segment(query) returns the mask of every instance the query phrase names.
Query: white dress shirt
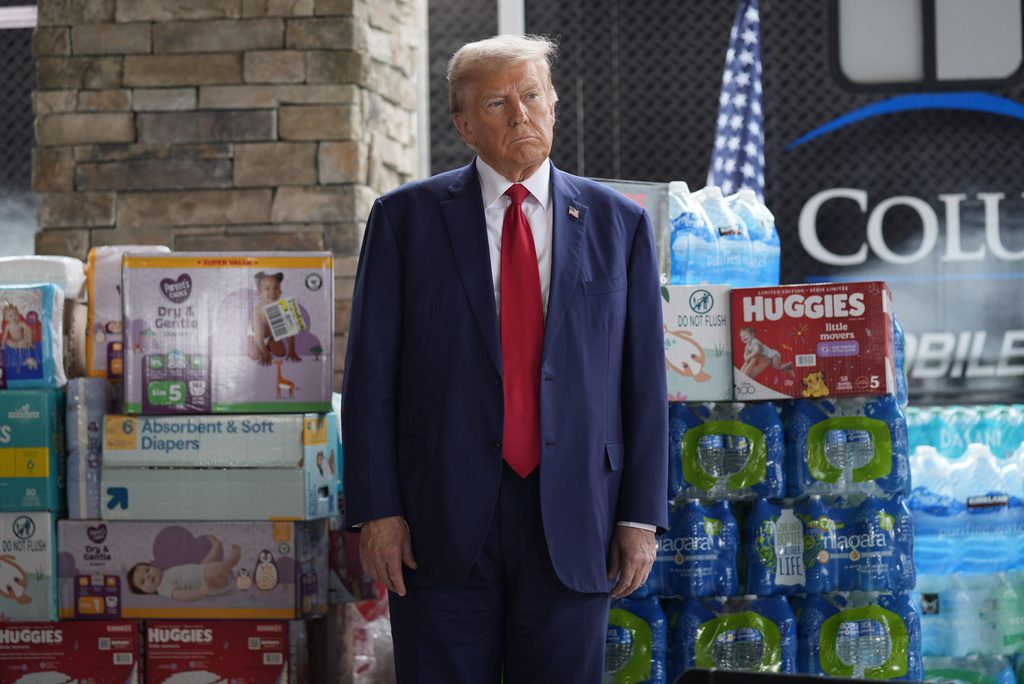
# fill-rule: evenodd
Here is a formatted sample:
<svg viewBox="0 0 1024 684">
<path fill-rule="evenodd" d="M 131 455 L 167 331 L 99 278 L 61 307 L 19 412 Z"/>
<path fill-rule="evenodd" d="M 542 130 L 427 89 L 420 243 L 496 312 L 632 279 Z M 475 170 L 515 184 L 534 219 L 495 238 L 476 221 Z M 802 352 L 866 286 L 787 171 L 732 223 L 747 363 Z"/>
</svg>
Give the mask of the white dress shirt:
<svg viewBox="0 0 1024 684">
<path fill-rule="evenodd" d="M 546 318 L 550 290 L 553 242 L 553 207 L 550 184 L 550 160 L 545 160 L 533 175 L 521 182 L 530 194 L 523 202 L 522 209 L 531 229 L 538 261 L 543 311 Z M 480 181 L 485 218 L 496 310 L 500 318 L 500 288 L 502 232 L 505 213 L 512 200 L 504 194 L 513 183 L 477 157 L 475 162 Z M 655 526 L 646 524 L 621 521 L 617 524 L 656 532 Z"/>
</svg>

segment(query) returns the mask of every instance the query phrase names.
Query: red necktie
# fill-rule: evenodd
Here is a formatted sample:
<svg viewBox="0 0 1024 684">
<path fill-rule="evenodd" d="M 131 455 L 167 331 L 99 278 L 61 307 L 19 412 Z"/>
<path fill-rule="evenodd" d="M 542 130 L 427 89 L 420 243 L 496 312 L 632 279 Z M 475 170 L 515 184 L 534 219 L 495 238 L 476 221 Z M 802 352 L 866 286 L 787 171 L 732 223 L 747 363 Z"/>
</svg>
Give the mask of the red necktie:
<svg viewBox="0 0 1024 684">
<path fill-rule="evenodd" d="M 526 477 L 539 465 L 540 453 L 539 397 L 540 363 L 544 324 L 538 263 L 532 231 L 522 209 L 522 202 L 530 193 L 519 183 L 513 185 L 505 192 L 512 200 L 505 214 L 502 232 L 500 288 L 500 311 L 504 406 L 503 453 L 505 462 L 521 477 Z"/>
</svg>

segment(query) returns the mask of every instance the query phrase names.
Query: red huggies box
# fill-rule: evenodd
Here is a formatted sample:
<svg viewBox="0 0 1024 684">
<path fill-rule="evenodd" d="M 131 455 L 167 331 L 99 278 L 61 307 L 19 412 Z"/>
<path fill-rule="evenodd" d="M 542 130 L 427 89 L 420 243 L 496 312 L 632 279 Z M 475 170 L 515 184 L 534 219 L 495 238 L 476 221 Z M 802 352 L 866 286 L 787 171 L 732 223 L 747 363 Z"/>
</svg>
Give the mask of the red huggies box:
<svg viewBox="0 0 1024 684">
<path fill-rule="evenodd" d="M 742 401 L 769 399 L 842 397 L 883 395 L 895 392 L 892 295 L 884 281 L 814 284 L 735 289 L 731 293 L 734 380 L 735 400 Z"/>
<path fill-rule="evenodd" d="M 92 684 L 137 684 L 140 680 L 140 644 L 139 623 L 124 621 L 101 622 L 93 621 L 52 623 L 0 623 L 0 682 L 7 684 L 28 684 L 58 682 L 88 682 Z"/>
<path fill-rule="evenodd" d="M 146 621 L 146 681 L 150 684 L 175 684 L 187 682 L 235 682 L 247 684 L 303 684 L 309 680 L 308 642 L 304 621 L 211 620 L 207 621 Z"/>
</svg>

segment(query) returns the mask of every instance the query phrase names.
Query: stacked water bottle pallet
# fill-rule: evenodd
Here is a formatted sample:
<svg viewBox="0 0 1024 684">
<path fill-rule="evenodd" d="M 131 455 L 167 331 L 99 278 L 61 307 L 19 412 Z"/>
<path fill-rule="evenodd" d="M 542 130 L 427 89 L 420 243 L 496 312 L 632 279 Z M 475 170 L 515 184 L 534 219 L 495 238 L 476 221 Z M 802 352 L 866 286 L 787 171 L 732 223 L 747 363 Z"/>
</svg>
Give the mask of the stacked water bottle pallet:
<svg viewBox="0 0 1024 684">
<path fill-rule="evenodd" d="M 920 619 L 909 592 L 914 588 L 913 523 L 904 498 L 911 491 L 906 426 L 898 395 L 905 397 L 889 291 L 882 282 L 735 289 L 717 285 L 665 288 L 666 360 L 670 392 L 670 530 L 660 538 L 656 564 L 647 583 L 631 597 L 615 604 L 608 636 L 608 668 L 615 681 L 670 682 L 690 667 L 912 680 L 921 678 Z"/>
<path fill-rule="evenodd" d="M 909 412 L 911 442 L 917 446 L 911 460 L 915 486 L 909 502 L 919 534 L 915 557 L 920 574 L 916 599 L 921 609 L 926 675 L 979 679 L 1013 683 L 1024 673 L 1024 464 L 1023 406 L 991 406 L 987 407 L 951 407 Z"/>
</svg>

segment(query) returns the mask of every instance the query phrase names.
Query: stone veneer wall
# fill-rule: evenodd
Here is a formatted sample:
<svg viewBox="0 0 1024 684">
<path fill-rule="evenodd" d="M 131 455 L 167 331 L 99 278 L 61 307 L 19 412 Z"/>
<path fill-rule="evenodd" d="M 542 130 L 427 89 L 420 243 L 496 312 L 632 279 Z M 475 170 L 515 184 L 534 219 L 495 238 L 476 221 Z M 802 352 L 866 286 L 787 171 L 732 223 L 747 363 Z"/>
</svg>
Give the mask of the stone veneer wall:
<svg viewBox="0 0 1024 684">
<path fill-rule="evenodd" d="M 418 175 L 417 104 L 417 62 L 425 48 L 426 28 L 420 19 L 423 0 L 39 0 L 33 51 L 38 61 L 38 90 L 34 95 L 37 146 L 33 157 L 33 182 L 38 208 L 37 253 L 84 257 L 92 245 L 163 243 L 176 250 L 331 250 L 336 256 L 336 384 L 340 384 L 355 270 L 366 216 L 375 196 Z"/>
</svg>

